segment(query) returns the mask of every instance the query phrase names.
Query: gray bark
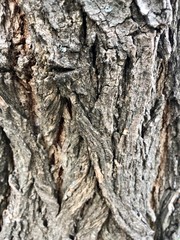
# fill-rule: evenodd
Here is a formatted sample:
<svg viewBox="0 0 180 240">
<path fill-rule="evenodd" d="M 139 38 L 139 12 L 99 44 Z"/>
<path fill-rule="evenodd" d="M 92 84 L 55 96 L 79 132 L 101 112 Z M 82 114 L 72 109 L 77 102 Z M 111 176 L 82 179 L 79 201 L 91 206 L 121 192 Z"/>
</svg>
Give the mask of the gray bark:
<svg viewBox="0 0 180 240">
<path fill-rule="evenodd" d="M 180 96 L 179 88 L 180 74 L 180 15 L 179 2 L 175 0 L 152 1 L 94 0 L 60 0 L 27 1 L 21 0 L 1 0 L 0 5 L 0 227 L 0 239 L 12 240 L 66 240 L 71 239 L 82 240 L 151 239 L 176 240 L 180 238 L 179 220 L 180 216 L 180 174 L 179 161 L 180 123 L 179 118 Z"/>
</svg>

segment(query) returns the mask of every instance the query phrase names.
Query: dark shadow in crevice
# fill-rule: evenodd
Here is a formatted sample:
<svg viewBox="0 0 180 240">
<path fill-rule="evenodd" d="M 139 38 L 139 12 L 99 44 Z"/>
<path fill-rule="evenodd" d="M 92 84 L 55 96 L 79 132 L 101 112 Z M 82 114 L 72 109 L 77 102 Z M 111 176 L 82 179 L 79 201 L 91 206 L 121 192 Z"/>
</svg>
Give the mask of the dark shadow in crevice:
<svg viewBox="0 0 180 240">
<path fill-rule="evenodd" d="M 0 195 L 4 196 L 0 203 L 0 231 L 1 231 L 3 224 L 3 216 L 2 218 L 3 212 L 6 209 L 9 203 L 9 199 L 11 192 L 11 190 L 8 182 L 9 176 L 13 171 L 14 170 L 13 153 L 10 145 L 10 141 L 6 135 L 6 134 L 2 128 L 0 126 Z"/>
</svg>

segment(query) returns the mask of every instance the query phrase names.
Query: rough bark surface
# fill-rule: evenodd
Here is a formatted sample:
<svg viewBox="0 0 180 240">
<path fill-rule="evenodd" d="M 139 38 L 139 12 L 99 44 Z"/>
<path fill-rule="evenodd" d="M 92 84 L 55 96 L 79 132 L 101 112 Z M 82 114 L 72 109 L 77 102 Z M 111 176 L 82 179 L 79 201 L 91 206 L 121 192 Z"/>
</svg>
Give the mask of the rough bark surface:
<svg viewBox="0 0 180 240">
<path fill-rule="evenodd" d="M 7 240 L 41 240 L 100 240 L 135 239 L 178 240 L 180 236 L 180 170 L 179 163 L 180 123 L 179 115 L 180 101 L 180 13 L 178 0 L 148 0 L 99 0 L 42 0 L 0 0 L 0 231 L 0 239 Z"/>
</svg>

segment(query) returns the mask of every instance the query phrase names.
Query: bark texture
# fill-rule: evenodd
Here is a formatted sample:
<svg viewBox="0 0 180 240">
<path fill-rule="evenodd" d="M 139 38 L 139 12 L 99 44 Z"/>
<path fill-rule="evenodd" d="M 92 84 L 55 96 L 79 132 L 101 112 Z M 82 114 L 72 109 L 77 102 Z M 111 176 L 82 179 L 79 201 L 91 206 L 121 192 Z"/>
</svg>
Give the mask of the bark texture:
<svg viewBox="0 0 180 240">
<path fill-rule="evenodd" d="M 180 12 L 178 0 L 130 0 L 59 0 L 0 0 L 0 227 L 0 240 L 71 240 L 130 240 L 135 239 L 178 240 L 180 236 L 180 175 L 179 158 L 180 126 L 179 112 L 180 104 Z"/>
</svg>

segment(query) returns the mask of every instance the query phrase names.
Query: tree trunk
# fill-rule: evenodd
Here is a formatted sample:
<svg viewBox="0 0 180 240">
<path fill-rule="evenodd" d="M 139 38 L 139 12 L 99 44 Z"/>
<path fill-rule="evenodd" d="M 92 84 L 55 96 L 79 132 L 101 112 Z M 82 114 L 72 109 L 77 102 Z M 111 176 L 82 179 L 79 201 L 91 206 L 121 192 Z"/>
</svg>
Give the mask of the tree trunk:
<svg viewBox="0 0 180 240">
<path fill-rule="evenodd" d="M 179 160 L 180 124 L 179 118 L 180 98 L 179 85 L 180 77 L 180 11 L 177 0 L 152 1 L 140 0 L 133 1 L 125 0 L 78 0 L 42 0 L 1 0 L 0 5 L 0 207 L 0 240 L 71 240 L 129 240 L 135 239 L 178 240 L 180 236 L 180 174 Z"/>
</svg>

